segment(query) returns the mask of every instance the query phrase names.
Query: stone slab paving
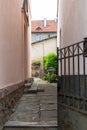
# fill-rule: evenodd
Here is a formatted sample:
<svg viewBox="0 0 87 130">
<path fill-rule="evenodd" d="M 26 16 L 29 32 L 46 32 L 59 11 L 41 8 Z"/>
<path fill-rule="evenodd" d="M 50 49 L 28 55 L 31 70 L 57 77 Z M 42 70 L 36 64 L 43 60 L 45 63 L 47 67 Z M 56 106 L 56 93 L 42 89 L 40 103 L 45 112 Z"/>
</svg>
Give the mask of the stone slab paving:
<svg viewBox="0 0 87 130">
<path fill-rule="evenodd" d="M 29 124 L 33 125 L 32 124 L 44 125 L 42 124 L 47 125 L 47 121 L 48 123 L 48 125 L 54 125 L 52 126 L 56 125 L 57 127 L 57 89 L 56 84 L 54 85 L 52 85 L 46 82 L 47 81 L 38 80 L 37 83 L 39 89 L 40 89 L 44 88 L 44 92 L 39 92 L 35 94 L 23 94 L 23 95 L 19 102 L 18 103 L 16 110 L 12 115 L 10 119 L 5 125 L 7 125 L 7 126 L 12 124 L 16 122 L 16 124 L 18 123 L 22 125 L 24 124 L 24 123 L 29 125 Z"/>
</svg>

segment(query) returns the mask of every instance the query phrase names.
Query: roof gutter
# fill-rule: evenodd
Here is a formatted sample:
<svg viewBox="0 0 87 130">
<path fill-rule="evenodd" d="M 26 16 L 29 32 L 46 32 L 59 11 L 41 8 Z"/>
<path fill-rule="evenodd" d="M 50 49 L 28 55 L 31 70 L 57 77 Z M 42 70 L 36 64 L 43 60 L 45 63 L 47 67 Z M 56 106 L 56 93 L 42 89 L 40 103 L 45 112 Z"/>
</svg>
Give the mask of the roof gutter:
<svg viewBox="0 0 87 130">
<path fill-rule="evenodd" d="M 53 36 L 53 37 L 43 39 L 38 41 L 32 42 L 32 44 L 33 44 L 45 41 L 45 40 L 49 40 L 55 38 L 57 38 L 57 36 Z"/>
</svg>

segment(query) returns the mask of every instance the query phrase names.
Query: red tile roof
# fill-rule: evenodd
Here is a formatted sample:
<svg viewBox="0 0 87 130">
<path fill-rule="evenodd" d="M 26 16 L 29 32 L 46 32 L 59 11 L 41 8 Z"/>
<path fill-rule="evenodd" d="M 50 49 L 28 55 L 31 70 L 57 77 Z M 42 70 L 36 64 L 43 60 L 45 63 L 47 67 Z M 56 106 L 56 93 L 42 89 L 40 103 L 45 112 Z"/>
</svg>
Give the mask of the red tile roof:
<svg viewBox="0 0 87 130">
<path fill-rule="evenodd" d="M 46 27 L 44 27 L 44 20 L 34 20 L 33 22 L 32 20 L 31 27 L 31 32 L 57 32 L 57 22 L 54 20 L 46 20 Z"/>
</svg>

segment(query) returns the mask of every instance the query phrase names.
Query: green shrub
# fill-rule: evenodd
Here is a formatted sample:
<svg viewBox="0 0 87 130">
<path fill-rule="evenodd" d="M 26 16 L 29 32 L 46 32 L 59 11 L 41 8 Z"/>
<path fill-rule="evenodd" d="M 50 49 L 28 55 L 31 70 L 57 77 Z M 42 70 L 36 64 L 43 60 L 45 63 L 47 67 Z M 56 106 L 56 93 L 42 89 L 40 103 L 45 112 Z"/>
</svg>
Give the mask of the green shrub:
<svg viewBox="0 0 87 130">
<path fill-rule="evenodd" d="M 40 66 L 41 65 L 40 61 L 35 61 L 37 62 L 33 62 L 33 66 L 34 65 Z"/>
<path fill-rule="evenodd" d="M 44 68 L 45 70 L 50 67 L 58 68 L 57 67 L 57 54 L 53 53 L 49 53 L 48 55 L 44 57 Z"/>
<path fill-rule="evenodd" d="M 45 80 L 47 80 L 47 74 L 45 74 L 42 79 Z"/>
<path fill-rule="evenodd" d="M 50 79 L 51 82 L 55 82 L 56 78 L 56 74 L 51 74 Z"/>
<path fill-rule="evenodd" d="M 49 72 L 48 73 L 44 75 L 43 80 L 47 80 L 49 82 L 55 82 L 56 78 L 56 74 Z"/>
</svg>

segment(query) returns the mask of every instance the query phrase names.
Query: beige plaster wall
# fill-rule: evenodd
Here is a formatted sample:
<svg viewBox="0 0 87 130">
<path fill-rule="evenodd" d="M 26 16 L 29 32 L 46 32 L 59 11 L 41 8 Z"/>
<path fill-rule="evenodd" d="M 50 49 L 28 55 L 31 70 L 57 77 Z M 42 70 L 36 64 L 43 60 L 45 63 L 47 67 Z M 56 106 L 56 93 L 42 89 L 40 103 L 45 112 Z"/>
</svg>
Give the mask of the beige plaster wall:
<svg viewBox="0 0 87 130">
<path fill-rule="evenodd" d="M 36 43 L 32 44 L 32 49 L 31 47 L 32 55 L 32 60 L 35 60 L 39 58 L 43 58 L 44 55 L 45 57 L 48 53 L 52 52 L 56 53 L 56 48 L 57 50 L 56 46 L 57 47 L 56 43 L 57 44 L 56 42 L 57 38 L 54 38 L 46 40 Z"/>
<path fill-rule="evenodd" d="M 39 42 L 32 44 L 31 49 L 32 59 L 32 63 L 36 61 L 40 61 L 41 65 L 40 68 L 40 72 L 39 76 L 42 76 L 44 74 L 43 69 L 43 56 L 45 56 L 49 53 L 53 52 L 56 53 L 57 51 L 57 38 L 56 37 L 51 39 L 40 41 L 42 42 Z"/>
<path fill-rule="evenodd" d="M 22 36 L 22 18 L 21 9 L 23 2 L 23 0 L 0 0 L 0 88 L 1 88 L 23 81 L 23 53 Z"/>
</svg>

